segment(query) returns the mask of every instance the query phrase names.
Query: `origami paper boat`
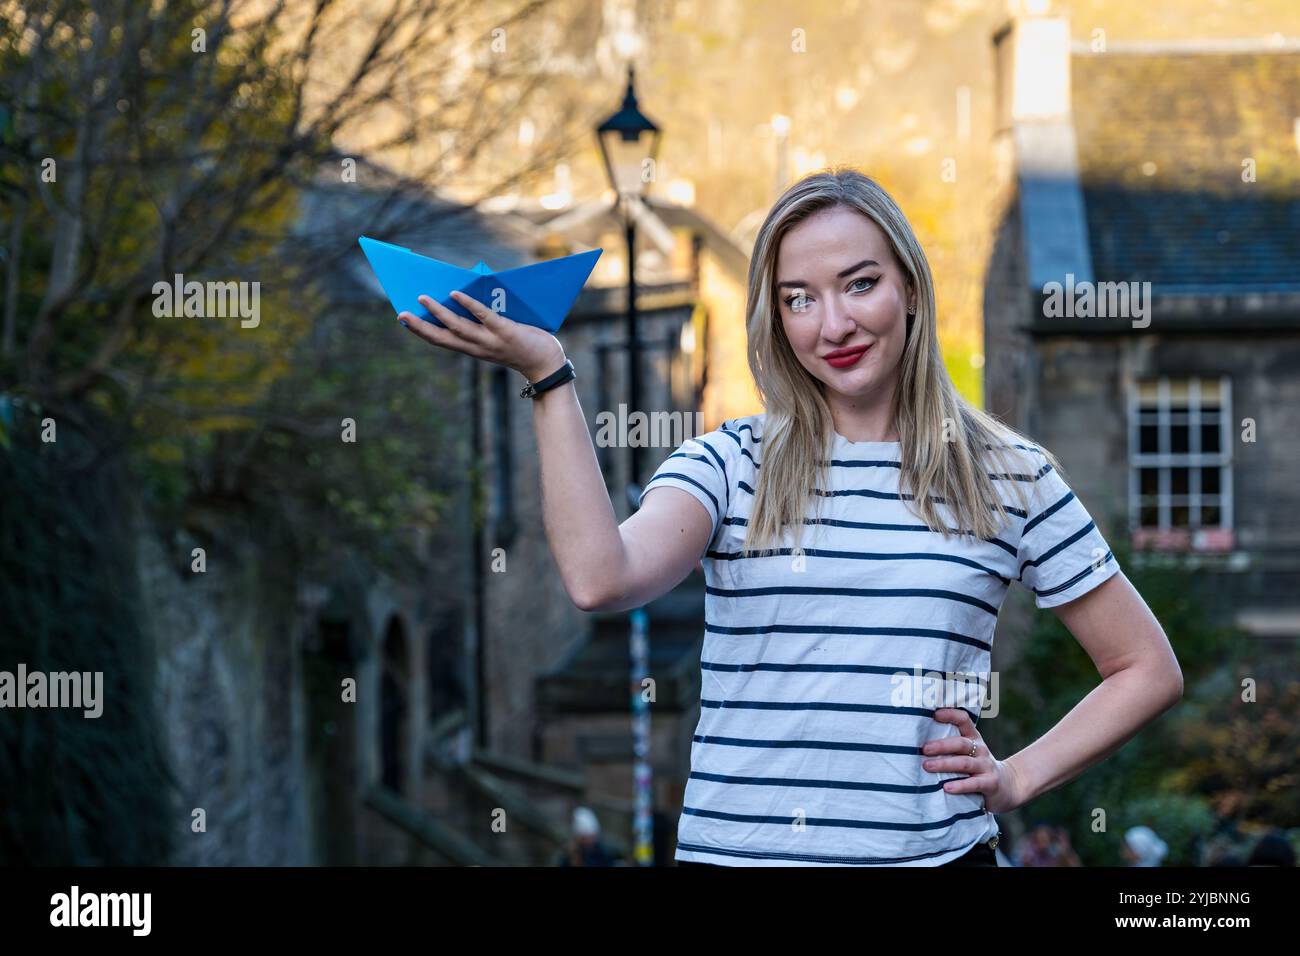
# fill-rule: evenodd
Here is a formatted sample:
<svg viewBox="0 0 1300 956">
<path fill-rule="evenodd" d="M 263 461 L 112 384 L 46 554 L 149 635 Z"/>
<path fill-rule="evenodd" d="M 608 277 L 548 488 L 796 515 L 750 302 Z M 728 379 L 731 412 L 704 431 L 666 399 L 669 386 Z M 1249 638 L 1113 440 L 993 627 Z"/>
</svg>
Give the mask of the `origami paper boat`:
<svg viewBox="0 0 1300 956">
<path fill-rule="evenodd" d="M 422 319 L 443 326 L 417 299 L 425 294 L 458 315 L 471 318 L 471 314 L 451 297 L 451 291 L 459 290 L 490 308 L 497 308 L 510 319 L 555 333 L 560 327 L 603 251 L 599 248 L 568 256 L 530 264 L 496 273 L 481 260 L 470 270 L 413 252 L 409 249 L 363 236 L 358 241 L 396 313 L 408 312 Z"/>
</svg>

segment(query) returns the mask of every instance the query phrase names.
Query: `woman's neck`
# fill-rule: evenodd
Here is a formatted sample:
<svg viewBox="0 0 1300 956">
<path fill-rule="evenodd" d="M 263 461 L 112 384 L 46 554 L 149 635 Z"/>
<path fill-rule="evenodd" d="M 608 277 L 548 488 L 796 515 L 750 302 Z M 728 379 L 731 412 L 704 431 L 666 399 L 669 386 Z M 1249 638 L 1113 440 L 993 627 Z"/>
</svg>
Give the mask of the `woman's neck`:
<svg viewBox="0 0 1300 956">
<path fill-rule="evenodd" d="M 837 410 L 832 408 L 833 426 L 836 432 L 852 442 L 888 442 L 901 441 L 892 419 L 894 417 L 883 410 L 870 409 L 864 410 Z"/>
</svg>

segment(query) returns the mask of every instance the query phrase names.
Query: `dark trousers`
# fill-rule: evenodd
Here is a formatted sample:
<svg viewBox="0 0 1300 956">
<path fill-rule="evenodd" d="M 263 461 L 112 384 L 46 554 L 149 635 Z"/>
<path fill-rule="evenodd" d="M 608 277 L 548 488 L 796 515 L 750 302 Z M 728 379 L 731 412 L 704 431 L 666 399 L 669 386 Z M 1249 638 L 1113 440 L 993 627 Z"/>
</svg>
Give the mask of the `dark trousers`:
<svg viewBox="0 0 1300 956">
<path fill-rule="evenodd" d="M 998 866 L 995 851 L 984 841 L 973 846 L 968 852 L 961 856 L 939 866 Z M 722 867 L 718 864 L 683 861 L 679 861 L 675 864 L 680 867 Z"/>
</svg>

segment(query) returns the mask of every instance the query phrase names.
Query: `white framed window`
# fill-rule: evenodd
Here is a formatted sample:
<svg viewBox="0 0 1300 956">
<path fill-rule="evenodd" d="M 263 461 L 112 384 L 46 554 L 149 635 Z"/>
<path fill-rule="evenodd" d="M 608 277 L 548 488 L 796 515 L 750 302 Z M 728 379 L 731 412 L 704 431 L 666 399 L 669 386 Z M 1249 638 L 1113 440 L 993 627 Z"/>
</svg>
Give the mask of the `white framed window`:
<svg viewBox="0 0 1300 956">
<path fill-rule="evenodd" d="M 1162 377 L 1135 382 L 1129 394 L 1129 519 L 1135 545 L 1163 549 L 1230 550 L 1233 542 L 1233 504 L 1231 380 L 1227 377 Z"/>
</svg>

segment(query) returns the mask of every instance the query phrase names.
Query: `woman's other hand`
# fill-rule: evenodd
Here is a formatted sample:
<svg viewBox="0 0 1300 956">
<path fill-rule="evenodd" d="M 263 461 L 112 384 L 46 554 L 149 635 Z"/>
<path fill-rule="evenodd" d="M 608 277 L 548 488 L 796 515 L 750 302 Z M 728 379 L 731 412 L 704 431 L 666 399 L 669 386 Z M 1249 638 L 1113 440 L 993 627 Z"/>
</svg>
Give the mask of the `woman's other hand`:
<svg viewBox="0 0 1300 956">
<path fill-rule="evenodd" d="M 963 708 L 940 708 L 935 711 L 935 720 L 955 724 L 961 734 L 927 741 L 922 747 L 923 769 L 935 773 L 962 773 L 970 776 L 945 781 L 944 790 L 949 793 L 979 793 L 983 794 L 985 810 L 994 814 L 1010 812 L 1024 803 L 1023 788 L 1014 768 L 1007 762 L 995 758 L 979 733 L 969 713 Z M 972 743 L 976 744 L 975 755 L 969 755 Z"/>
</svg>

